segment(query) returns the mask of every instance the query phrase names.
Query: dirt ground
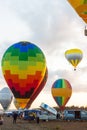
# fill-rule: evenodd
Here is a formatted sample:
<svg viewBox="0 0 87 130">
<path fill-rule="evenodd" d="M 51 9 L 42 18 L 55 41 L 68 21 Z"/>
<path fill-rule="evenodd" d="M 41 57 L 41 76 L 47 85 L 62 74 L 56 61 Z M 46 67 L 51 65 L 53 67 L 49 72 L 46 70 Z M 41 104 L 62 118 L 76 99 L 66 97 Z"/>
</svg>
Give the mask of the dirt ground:
<svg viewBox="0 0 87 130">
<path fill-rule="evenodd" d="M 47 122 L 43 121 L 40 121 L 38 125 L 36 122 L 37 121 L 27 121 L 19 119 L 17 119 L 17 123 L 15 124 L 14 125 L 12 121 L 13 121 L 12 117 L 4 117 L 4 124 L 2 125 L 0 125 L 0 130 L 87 130 L 87 121 L 70 121 L 72 122 L 68 121 L 57 121 L 59 120 L 53 121 L 45 121 Z"/>
</svg>

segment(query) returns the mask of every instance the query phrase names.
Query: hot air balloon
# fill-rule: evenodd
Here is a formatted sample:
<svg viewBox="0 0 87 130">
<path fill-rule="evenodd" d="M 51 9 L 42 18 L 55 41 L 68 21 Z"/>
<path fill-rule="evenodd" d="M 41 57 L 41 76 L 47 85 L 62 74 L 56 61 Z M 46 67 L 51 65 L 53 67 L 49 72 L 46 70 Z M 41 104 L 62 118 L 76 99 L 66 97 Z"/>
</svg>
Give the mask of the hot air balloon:
<svg viewBox="0 0 87 130">
<path fill-rule="evenodd" d="M 46 83 L 48 76 L 48 71 L 46 67 L 46 71 L 43 79 L 36 91 L 34 92 L 26 106 L 26 108 L 29 108 L 33 102 L 39 94 L 44 87 Z"/>
<path fill-rule="evenodd" d="M 9 108 L 13 98 L 13 95 L 9 88 L 6 87 L 4 88 L 0 91 L 0 102 L 4 110 L 7 110 Z"/>
<path fill-rule="evenodd" d="M 76 70 L 77 65 L 79 64 L 83 57 L 83 54 L 81 50 L 79 49 L 75 49 L 77 48 L 73 49 L 72 49 L 65 51 L 65 56 L 68 61 L 74 66 L 74 70 Z"/>
<path fill-rule="evenodd" d="M 87 0 L 68 0 L 68 1 L 75 10 L 79 16 L 83 19 L 83 20 L 87 25 Z M 85 34 L 87 37 L 87 29 L 85 27 Z"/>
<path fill-rule="evenodd" d="M 4 54 L 2 58 L 2 71 L 5 79 L 12 92 L 13 93 L 15 98 L 19 105 L 21 109 L 25 108 L 30 99 L 33 94 L 33 93 L 37 91 L 43 79 L 46 72 L 46 60 L 44 55 L 42 51 L 39 47 L 32 43 L 26 41 L 22 41 L 17 43 L 16 43 L 9 47 Z"/>
<path fill-rule="evenodd" d="M 70 81 L 68 81 L 65 79 L 59 79 L 55 81 L 52 86 L 51 91 L 53 97 L 60 109 L 60 110 L 64 110 L 65 106 L 70 98 L 72 93 L 72 88 L 69 82 Z"/>
</svg>

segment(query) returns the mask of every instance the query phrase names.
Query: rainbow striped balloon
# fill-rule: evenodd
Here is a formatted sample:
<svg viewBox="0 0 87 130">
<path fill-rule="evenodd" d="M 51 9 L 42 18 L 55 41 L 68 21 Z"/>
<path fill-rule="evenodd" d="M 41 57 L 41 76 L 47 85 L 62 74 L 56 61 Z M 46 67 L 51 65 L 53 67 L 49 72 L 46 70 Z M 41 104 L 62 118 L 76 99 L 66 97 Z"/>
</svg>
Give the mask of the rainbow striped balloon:
<svg viewBox="0 0 87 130">
<path fill-rule="evenodd" d="M 56 80 L 53 84 L 51 89 L 52 95 L 54 99 L 60 108 L 62 110 L 63 110 L 66 104 L 70 98 L 72 93 L 72 88 L 70 84 L 67 80 L 63 79 L 60 79 Z"/>
<path fill-rule="evenodd" d="M 21 108 L 25 108 L 26 104 L 29 102 L 30 98 L 33 94 L 39 87 L 39 86 L 43 79 L 45 75 L 46 71 L 46 60 L 44 55 L 41 49 L 34 44 L 26 41 L 21 41 L 23 42 L 16 43 L 9 47 L 4 54 L 2 58 L 2 69 L 4 77 L 8 85 L 13 93 L 16 100 Z"/>
</svg>

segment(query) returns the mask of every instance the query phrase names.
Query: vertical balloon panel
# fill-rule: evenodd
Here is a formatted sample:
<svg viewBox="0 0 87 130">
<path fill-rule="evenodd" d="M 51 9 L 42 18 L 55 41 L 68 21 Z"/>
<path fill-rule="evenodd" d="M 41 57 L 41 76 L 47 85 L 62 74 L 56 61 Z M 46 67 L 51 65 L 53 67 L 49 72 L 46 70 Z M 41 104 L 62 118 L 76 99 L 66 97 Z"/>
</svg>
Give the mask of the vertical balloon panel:
<svg viewBox="0 0 87 130">
<path fill-rule="evenodd" d="M 33 94 L 39 87 L 39 86 L 43 79 L 46 71 L 46 60 L 44 55 L 41 49 L 34 44 L 29 42 L 19 42 L 14 44 L 7 49 L 2 58 L 2 68 L 3 74 L 8 85 L 13 93 L 16 100 L 21 108 L 25 108 L 26 104 L 29 102 L 30 98 Z"/>
</svg>

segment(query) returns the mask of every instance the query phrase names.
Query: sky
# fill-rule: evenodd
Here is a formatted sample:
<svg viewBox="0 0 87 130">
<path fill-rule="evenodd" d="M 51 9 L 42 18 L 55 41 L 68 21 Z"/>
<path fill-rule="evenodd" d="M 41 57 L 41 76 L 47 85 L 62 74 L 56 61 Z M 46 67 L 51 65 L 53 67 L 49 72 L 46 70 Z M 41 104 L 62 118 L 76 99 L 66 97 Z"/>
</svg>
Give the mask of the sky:
<svg viewBox="0 0 87 130">
<path fill-rule="evenodd" d="M 87 96 L 87 81 L 86 77 L 87 71 L 87 49 L 86 51 L 87 43 L 87 38 L 84 34 L 84 28 L 86 24 L 85 23 L 78 15 L 68 2 L 67 0 L 25 0 L 0 0 L 0 63 L 1 65 L 1 60 L 4 53 L 9 46 L 20 41 L 28 41 L 37 45 L 44 52 L 46 59 L 48 71 L 48 78 L 46 84 L 41 92 L 35 100 L 30 108 L 39 107 L 42 102 L 43 102 L 53 107 L 54 106 L 58 106 L 54 100 L 51 93 L 51 89 L 54 82 L 56 80 L 60 78 L 63 78 L 69 81 L 72 87 L 72 95 L 66 106 L 87 106 L 86 102 Z M 67 61 L 64 54 L 66 50 L 71 49 L 73 48 L 77 48 L 82 50 L 83 54 L 83 58 L 82 60 L 77 67 L 76 71 L 73 70 L 73 66 Z M 6 83 L 2 73 L 1 66 L 0 67 L 0 88 L 8 87 Z M 14 109 L 14 105 L 12 102 L 11 107 L 12 108 L 13 107 Z"/>
</svg>

